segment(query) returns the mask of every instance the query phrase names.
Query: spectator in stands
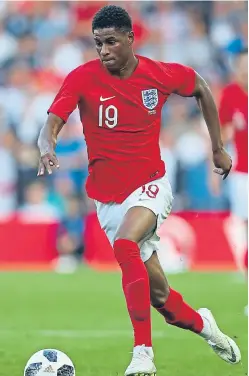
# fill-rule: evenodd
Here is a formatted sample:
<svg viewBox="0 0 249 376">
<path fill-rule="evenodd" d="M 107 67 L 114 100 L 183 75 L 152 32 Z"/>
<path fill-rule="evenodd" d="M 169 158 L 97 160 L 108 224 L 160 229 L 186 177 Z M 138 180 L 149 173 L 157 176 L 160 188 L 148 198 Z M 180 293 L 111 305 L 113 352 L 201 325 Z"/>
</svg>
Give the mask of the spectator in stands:
<svg viewBox="0 0 249 376">
<path fill-rule="evenodd" d="M 48 202 L 47 195 L 47 189 L 45 183 L 40 181 L 35 181 L 29 185 L 26 189 L 25 196 L 25 202 L 20 208 L 18 212 L 20 219 L 25 222 L 32 223 L 55 223 L 61 220 L 60 214 L 55 206 Z"/>
<path fill-rule="evenodd" d="M 12 191 L 9 210 L 13 210 L 16 204 L 16 192 L 14 187 L 17 179 L 18 204 L 27 207 L 24 200 L 30 201 L 30 187 L 36 174 L 37 157 L 36 137 L 46 117 L 46 110 L 66 74 L 77 65 L 97 57 L 91 34 L 91 20 L 94 13 L 107 2 L 97 1 L 52 2 L 22 1 L 18 2 L 0 1 L 0 104 L 5 120 L 0 127 L 0 153 L 9 172 L 0 176 L 0 186 L 3 179 L 9 180 Z M 152 58 L 189 64 L 198 69 L 208 81 L 213 93 L 218 97 L 221 89 L 231 70 L 230 58 L 240 47 L 248 44 L 247 29 L 247 6 L 245 2 L 208 2 L 181 2 L 133 2 L 122 1 L 121 6 L 127 7 L 134 20 L 137 52 Z M 222 196 L 210 198 L 203 193 L 207 191 L 205 159 L 206 139 L 200 133 L 200 128 L 193 125 L 196 119 L 191 117 L 196 106 L 191 100 L 186 100 L 184 106 L 171 97 L 163 112 L 163 122 L 167 133 L 162 132 L 162 154 L 168 160 L 170 178 L 182 209 L 189 207 L 191 201 L 191 209 L 220 207 L 224 208 Z M 73 113 L 63 135 L 59 140 L 57 152 L 61 162 L 62 176 L 44 180 L 44 194 L 48 196 L 49 204 L 59 212 L 59 216 L 64 215 L 68 197 L 80 193 L 84 194 L 84 183 L 87 173 L 86 165 L 87 153 L 82 136 L 82 131 L 79 119 Z M 179 165 L 183 172 L 182 177 L 189 173 L 190 152 L 185 156 L 179 155 L 175 138 L 180 142 L 195 141 L 195 152 L 200 163 L 199 170 L 203 184 L 202 188 L 197 183 L 193 201 L 193 193 L 186 180 L 179 182 Z M 3 145 L 4 134 L 8 136 L 8 143 Z M 8 200 L 2 201 L 0 208 L 7 205 Z M 37 193 L 41 197 L 41 190 L 34 188 Z"/>
<path fill-rule="evenodd" d="M 84 249 L 83 235 L 84 231 L 84 211 L 82 203 L 82 199 L 76 196 L 73 196 L 68 198 L 66 205 L 66 209 L 65 216 L 60 225 L 58 231 L 57 243 L 57 247 L 59 254 L 58 260 L 55 265 L 55 269 L 57 272 L 66 273 L 74 272 L 78 264 L 81 260 Z"/>
<path fill-rule="evenodd" d="M 15 148 L 15 139 L 7 121 L 7 117 L 4 109 L 0 104 L 0 153 L 1 163 L 0 186 L 0 221 L 8 219 L 12 216 L 16 207 L 16 187 L 17 175 L 16 166 L 14 158 L 13 152 Z"/>
</svg>

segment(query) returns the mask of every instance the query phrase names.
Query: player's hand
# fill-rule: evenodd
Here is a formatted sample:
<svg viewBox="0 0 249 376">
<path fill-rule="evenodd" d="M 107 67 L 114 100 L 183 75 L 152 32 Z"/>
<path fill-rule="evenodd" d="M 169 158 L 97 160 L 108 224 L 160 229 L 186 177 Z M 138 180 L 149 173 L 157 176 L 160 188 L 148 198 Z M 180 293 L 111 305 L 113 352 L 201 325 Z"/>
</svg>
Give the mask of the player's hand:
<svg viewBox="0 0 249 376">
<path fill-rule="evenodd" d="M 226 149 L 222 148 L 214 152 L 213 153 L 213 160 L 215 167 L 213 171 L 217 174 L 221 175 L 224 181 L 228 175 L 229 174 L 232 167 L 232 160 L 230 156 L 225 150 Z"/>
<path fill-rule="evenodd" d="M 45 154 L 40 156 L 39 165 L 37 176 L 41 176 L 45 174 L 46 170 L 50 176 L 51 173 L 52 174 L 53 167 L 57 168 L 58 169 L 59 167 L 59 163 L 55 153 L 47 153 Z"/>
</svg>

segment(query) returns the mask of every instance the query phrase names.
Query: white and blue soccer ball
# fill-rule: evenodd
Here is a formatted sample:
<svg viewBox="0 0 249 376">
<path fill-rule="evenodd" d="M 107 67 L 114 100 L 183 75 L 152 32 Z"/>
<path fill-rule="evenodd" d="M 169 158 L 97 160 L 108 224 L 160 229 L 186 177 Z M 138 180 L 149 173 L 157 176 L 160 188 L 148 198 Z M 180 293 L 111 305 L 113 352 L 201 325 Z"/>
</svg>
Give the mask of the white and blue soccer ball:
<svg viewBox="0 0 249 376">
<path fill-rule="evenodd" d="M 33 355 L 31 357 L 28 361 L 25 367 L 24 372 L 24 376 L 75 376 L 75 368 L 70 358 L 64 353 L 58 350 L 52 349 L 45 349 L 37 352 Z"/>
</svg>

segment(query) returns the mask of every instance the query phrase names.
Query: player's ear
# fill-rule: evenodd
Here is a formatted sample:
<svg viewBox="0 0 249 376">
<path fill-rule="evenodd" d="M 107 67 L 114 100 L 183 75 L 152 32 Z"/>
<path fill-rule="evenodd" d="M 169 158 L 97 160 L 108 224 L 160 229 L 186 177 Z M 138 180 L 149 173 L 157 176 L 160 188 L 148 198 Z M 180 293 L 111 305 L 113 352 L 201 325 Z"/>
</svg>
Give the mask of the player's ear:
<svg viewBox="0 0 249 376">
<path fill-rule="evenodd" d="M 131 30 L 128 34 L 128 41 L 129 45 L 132 45 L 134 41 L 134 32 L 132 31 Z"/>
</svg>

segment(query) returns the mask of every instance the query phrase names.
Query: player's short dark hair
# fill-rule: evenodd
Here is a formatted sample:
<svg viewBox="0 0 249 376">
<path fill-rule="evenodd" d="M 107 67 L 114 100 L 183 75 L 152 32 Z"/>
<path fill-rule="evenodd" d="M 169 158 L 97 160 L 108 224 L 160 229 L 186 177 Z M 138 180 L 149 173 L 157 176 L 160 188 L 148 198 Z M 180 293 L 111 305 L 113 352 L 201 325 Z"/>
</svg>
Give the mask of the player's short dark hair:
<svg viewBox="0 0 249 376">
<path fill-rule="evenodd" d="M 132 22 L 131 18 L 127 12 L 126 10 L 121 7 L 113 5 L 109 5 L 100 9 L 95 15 L 92 22 L 92 32 L 97 29 L 110 28 L 114 28 L 124 32 L 128 32 L 132 30 Z"/>
</svg>

